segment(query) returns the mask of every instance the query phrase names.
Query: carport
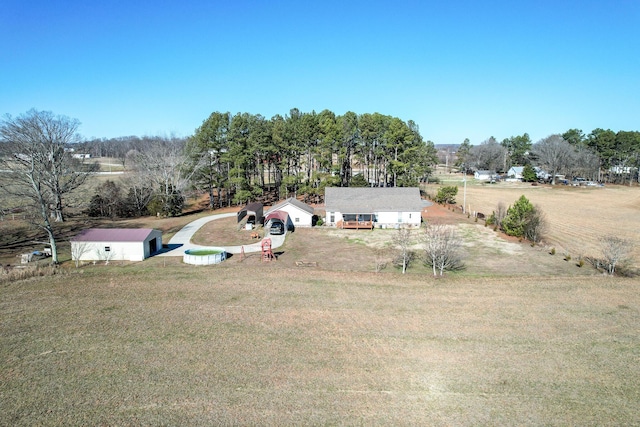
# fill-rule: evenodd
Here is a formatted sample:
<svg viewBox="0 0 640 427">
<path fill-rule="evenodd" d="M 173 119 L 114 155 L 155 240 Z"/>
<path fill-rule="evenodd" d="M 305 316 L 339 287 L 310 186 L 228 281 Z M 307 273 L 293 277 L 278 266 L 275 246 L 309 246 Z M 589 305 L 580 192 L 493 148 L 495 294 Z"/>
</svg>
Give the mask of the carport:
<svg viewBox="0 0 640 427">
<path fill-rule="evenodd" d="M 263 217 L 263 205 L 260 203 L 254 202 L 248 204 L 242 209 L 237 213 L 237 222 L 240 223 L 247 216 L 247 222 L 252 222 L 256 225 L 260 223 Z M 253 216 L 253 221 L 251 220 Z"/>
</svg>

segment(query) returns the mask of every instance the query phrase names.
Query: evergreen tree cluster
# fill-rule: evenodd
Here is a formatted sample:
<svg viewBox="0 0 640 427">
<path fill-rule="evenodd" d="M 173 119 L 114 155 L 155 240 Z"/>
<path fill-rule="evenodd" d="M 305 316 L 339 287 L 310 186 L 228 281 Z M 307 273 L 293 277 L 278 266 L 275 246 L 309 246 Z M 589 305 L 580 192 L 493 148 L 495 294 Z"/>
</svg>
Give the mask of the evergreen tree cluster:
<svg viewBox="0 0 640 427">
<path fill-rule="evenodd" d="M 276 115 L 269 120 L 258 114 L 213 112 L 201 125 L 187 144 L 187 152 L 191 159 L 194 188 L 209 192 L 211 207 L 221 206 L 220 194 L 231 194 L 235 203 L 243 203 L 271 189 L 276 189 L 279 199 L 299 193 L 312 195 L 323 194 L 325 186 L 413 186 L 426 179 L 431 173 L 431 168 L 437 161 L 435 148 L 432 142 L 423 140 L 415 123 L 379 113 L 356 114 L 350 111 L 340 116 L 329 110 L 306 113 L 294 108 L 286 116 Z"/>
</svg>

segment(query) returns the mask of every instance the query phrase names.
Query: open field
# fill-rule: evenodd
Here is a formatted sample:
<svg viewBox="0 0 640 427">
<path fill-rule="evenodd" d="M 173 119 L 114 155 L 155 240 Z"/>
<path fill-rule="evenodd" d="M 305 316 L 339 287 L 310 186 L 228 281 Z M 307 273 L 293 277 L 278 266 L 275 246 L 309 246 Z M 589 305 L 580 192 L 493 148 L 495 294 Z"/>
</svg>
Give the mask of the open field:
<svg viewBox="0 0 640 427">
<path fill-rule="evenodd" d="M 561 242 L 575 242 L 586 247 L 612 211 L 626 237 L 637 236 L 638 188 L 577 189 L 506 186 L 468 186 L 467 199 L 473 210 L 489 213 L 499 200 L 509 204 L 523 194 L 543 208 L 553 225 L 549 243 L 558 246 L 558 255 L 505 237 L 461 214 L 436 205 L 427 210 L 426 220 L 456 224 L 465 241 L 466 270 L 437 279 L 417 261 L 404 276 L 390 265 L 377 274 L 375 268 L 381 257 L 390 264 L 389 242 L 394 230 L 342 231 L 327 228 L 299 229 L 289 235 L 275 262 L 262 263 L 258 255 L 235 256 L 216 266 L 198 267 L 182 264 L 180 257 L 155 257 L 140 263 L 115 263 L 74 268 L 67 254 L 62 274 L 0 285 L 0 425 L 428 425 L 432 426 L 519 425 L 639 425 L 640 417 L 640 279 L 610 277 L 562 260 Z M 145 218 L 109 224 L 127 227 L 144 226 L 162 229 L 166 240 L 184 225 L 207 211 L 177 218 Z M 236 230 L 233 218 L 213 224 L 199 235 L 202 244 L 220 245 L 232 238 L 244 243 L 246 230 Z M 20 239 L 15 221 L 3 221 L 1 253 L 9 256 L 6 238 Z M 563 220 L 587 213 L 592 229 L 582 233 L 581 220 Z M 609 208 L 588 210 L 596 200 Z M 72 236 L 74 225 L 68 224 L 63 232 Z"/>
<path fill-rule="evenodd" d="M 304 270 L 273 262 L 253 269 L 231 263 L 201 268 L 183 265 L 176 259 L 155 258 L 141 264 L 70 270 L 68 274 L 4 285 L 1 292 L 0 355 L 0 425 L 309 425 L 637 425 L 640 421 L 640 284 L 637 280 L 602 277 L 445 278 L 436 281 L 425 276 Z"/>
<path fill-rule="evenodd" d="M 482 212 L 488 216 L 496 207 L 500 201 L 508 206 L 514 203 L 523 194 L 534 204 L 540 206 L 547 218 L 550 226 L 546 240 L 546 245 L 555 247 L 559 253 L 567 252 L 575 258 L 579 256 L 599 256 L 599 242 L 602 236 L 611 235 L 627 238 L 636 244 L 633 256 L 636 268 L 640 266 L 640 187 L 608 186 L 601 188 L 591 188 L 563 186 L 552 187 L 547 185 L 534 186 L 524 183 L 475 184 L 471 179 L 467 185 L 466 204 L 469 211 Z M 458 175 L 457 181 L 448 181 L 445 185 L 460 185 L 456 200 L 461 206 L 463 199 L 463 188 Z M 437 193 L 438 185 L 429 185 L 426 190 L 433 194 Z"/>
</svg>

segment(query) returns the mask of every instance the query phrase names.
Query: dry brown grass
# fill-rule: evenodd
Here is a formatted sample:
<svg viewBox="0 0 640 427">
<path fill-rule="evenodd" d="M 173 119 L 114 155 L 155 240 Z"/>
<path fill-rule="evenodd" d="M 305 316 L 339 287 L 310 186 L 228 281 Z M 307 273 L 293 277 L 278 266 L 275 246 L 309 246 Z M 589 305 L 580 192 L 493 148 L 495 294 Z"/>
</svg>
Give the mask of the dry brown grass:
<svg viewBox="0 0 640 427">
<path fill-rule="evenodd" d="M 1 296 L 0 361 L 1 424 L 8 425 L 519 425 L 633 425 L 640 422 L 640 372 L 638 342 L 640 338 L 640 283 L 631 280 L 601 277 L 573 278 L 546 277 L 490 279 L 447 278 L 434 281 L 427 276 L 326 271 L 305 273 L 277 262 L 243 268 L 231 263 L 201 268 L 183 265 L 176 259 L 155 258 L 142 264 L 81 269 L 65 277 L 39 278 L 3 286 Z"/>
<path fill-rule="evenodd" d="M 376 248 L 385 247 L 393 230 L 337 232 L 329 228 L 299 229 L 289 235 L 275 262 L 263 263 L 257 255 L 235 256 L 217 266 L 197 267 L 182 264 L 180 257 L 155 257 L 144 262 L 67 268 L 64 276 L 38 277 L 0 285 L 0 425 L 462 425 L 636 425 L 640 423 L 640 280 L 605 277 L 586 267 L 579 268 L 544 249 L 508 239 L 460 214 L 436 206 L 427 211 L 428 219 L 457 224 L 464 236 L 467 270 L 435 280 L 424 267 L 416 263 L 404 276 L 391 267 L 375 274 Z M 468 190 L 467 197 L 485 211 L 500 199 L 508 203 L 523 194 L 542 206 L 542 193 L 551 207 L 562 190 L 512 188 L 506 191 L 480 187 Z M 170 235 L 194 216 L 169 219 L 142 219 L 126 223 L 161 228 Z M 622 189 L 613 211 L 634 212 L 633 192 Z M 221 230 L 208 237 L 220 245 L 223 233 L 236 233 Z"/>
<path fill-rule="evenodd" d="M 493 185 L 481 185 L 468 183 L 466 200 L 472 211 L 490 214 L 501 201 L 508 206 L 516 201 L 523 194 L 534 204 L 540 206 L 547 217 L 550 227 L 545 243 L 548 247 L 554 246 L 559 254 L 566 252 L 570 253 L 574 259 L 580 256 L 600 256 L 599 241 L 603 236 L 613 235 L 629 239 L 636 244 L 632 259 L 636 267 L 640 267 L 640 229 L 639 225 L 640 211 L 640 187 L 608 186 L 601 188 L 581 188 L 566 186 L 553 187 L 546 185 L 533 186 L 525 183 L 501 183 Z M 461 187 L 456 200 L 461 204 L 463 199 Z M 432 184 L 427 191 L 434 192 L 437 186 Z"/>
</svg>

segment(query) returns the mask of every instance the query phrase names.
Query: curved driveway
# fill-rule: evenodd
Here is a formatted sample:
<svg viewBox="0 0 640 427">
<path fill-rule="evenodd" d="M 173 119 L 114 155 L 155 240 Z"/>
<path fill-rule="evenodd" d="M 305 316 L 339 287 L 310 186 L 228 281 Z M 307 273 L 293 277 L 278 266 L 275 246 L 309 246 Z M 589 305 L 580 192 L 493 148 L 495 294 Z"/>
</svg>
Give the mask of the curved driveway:
<svg viewBox="0 0 640 427">
<path fill-rule="evenodd" d="M 160 256 L 183 256 L 185 250 L 192 249 L 205 249 L 211 246 L 204 246 L 191 243 L 192 236 L 203 226 L 207 223 L 213 220 L 236 216 L 236 213 L 226 213 L 222 214 L 216 214 L 198 219 L 187 224 L 172 237 L 168 244 L 168 249 L 164 249 Z M 233 254 L 240 254 L 244 246 L 244 252 L 261 252 L 261 242 L 256 243 L 239 246 L 232 246 L 216 245 L 217 248 L 222 248 L 227 252 Z M 280 235 L 273 235 L 265 234 L 265 238 L 271 238 L 272 244 L 272 248 L 280 247 L 284 242 L 286 234 Z"/>
</svg>

